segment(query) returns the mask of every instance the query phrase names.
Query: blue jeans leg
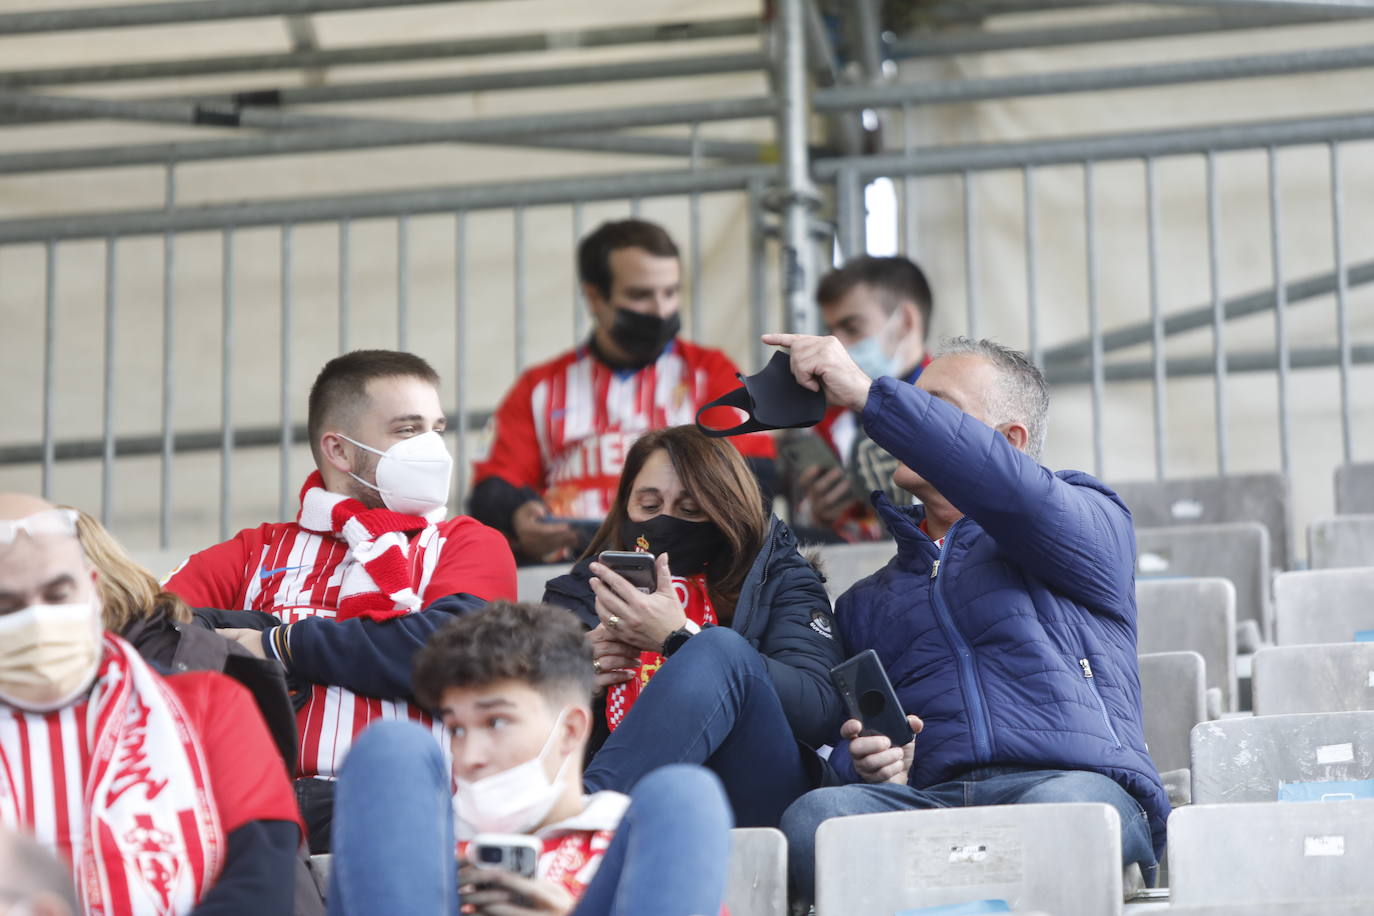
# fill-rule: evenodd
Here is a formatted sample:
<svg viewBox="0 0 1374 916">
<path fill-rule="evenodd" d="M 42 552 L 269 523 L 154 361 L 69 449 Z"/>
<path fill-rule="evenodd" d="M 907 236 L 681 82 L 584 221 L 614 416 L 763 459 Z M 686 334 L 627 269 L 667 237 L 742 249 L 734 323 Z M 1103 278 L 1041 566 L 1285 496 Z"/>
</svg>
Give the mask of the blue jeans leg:
<svg viewBox="0 0 1374 916">
<path fill-rule="evenodd" d="M 985 805 L 1087 802 L 1105 803 L 1115 808 L 1120 818 L 1123 866 L 1139 862 L 1147 883 L 1153 883 L 1156 863 L 1148 819 L 1142 808 L 1121 785 L 1101 773 L 1073 770 L 1037 770 L 998 774 L 968 783 L 970 804 Z"/>
<path fill-rule="evenodd" d="M 660 768 L 641 779 L 631 793 L 631 803 L 590 885 L 574 910 L 573 916 L 638 916 L 649 913 L 664 916 L 714 916 L 721 908 L 727 876 L 731 821 L 729 808 L 718 778 L 701 767 L 679 764 Z"/>
<path fill-rule="evenodd" d="M 693 637 L 655 674 L 621 724 L 592 759 L 583 778 L 589 793 L 605 789 L 629 793 L 645 774 L 672 763 L 702 764 L 720 776 L 739 826 L 776 826 L 788 805 L 814 785 L 801 754 L 811 752 L 797 744 L 761 656 L 736 631 L 714 626 Z"/>
<path fill-rule="evenodd" d="M 817 789 L 802 796 L 786 810 L 780 826 L 789 843 L 789 878 L 793 894 L 807 901 L 814 899 L 816 831 L 824 821 L 837 817 L 928 808 L 958 807 L 962 802 L 962 788 L 953 782 L 925 790 L 915 790 L 903 785 L 887 784 L 855 784 Z"/>
<path fill-rule="evenodd" d="M 434 914 L 456 915 L 458 910 L 455 852 L 449 774 L 440 748 L 430 731 L 408 720 L 375 723 L 362 733 L 349 752 L 338 779 L 333 822 L 332 855 L 327 906 L 329 916 L 368 916 L 379 913 Z"/>
</svg>

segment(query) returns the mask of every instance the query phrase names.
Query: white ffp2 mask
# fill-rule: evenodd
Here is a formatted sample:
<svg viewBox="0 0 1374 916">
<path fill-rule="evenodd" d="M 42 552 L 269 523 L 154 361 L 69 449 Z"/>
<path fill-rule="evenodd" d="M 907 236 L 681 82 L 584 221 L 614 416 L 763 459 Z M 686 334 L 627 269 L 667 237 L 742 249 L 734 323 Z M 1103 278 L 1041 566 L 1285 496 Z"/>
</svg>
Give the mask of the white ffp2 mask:
<svg viewBox="0 0 1374 916">
<path fill-rule="evenodd" d="M 447 506 L 452 468 L 452 458 L 438 431 L 431 431 L 398 441 L 384 452 L 340 434 L 341 438 L 380 457 L 375 470 L 376 485 L 350 472 L 350 476 L 361 484 L 379 492 L 386 507 L 401 514 L 425 516 Z"/>
<path fill-rule="evenodd" d="M 0 701 L 30 712 L 47 712 L 68 705 L 90 686 L 98 669 L 102 651 L 102 623 L 100 607 L 96 602 L 55 605 L 32 605 L 20 611 L 0 616 Z"/>
<path fill-rule="evenodd" d="M 546 774 L 543 760 L 553 743 L 564 720 L 566 709 L 558 717 L 541 751 L 533 758 L 501 772 L 473 781 L 455 779 L 454 809 L 455 817 L 475 833 L 527 833 L 539 825 L 554 807 L 564 790 L 564 776 L 574 755 L 566 757 L 551 781 Z"/>
</svg>

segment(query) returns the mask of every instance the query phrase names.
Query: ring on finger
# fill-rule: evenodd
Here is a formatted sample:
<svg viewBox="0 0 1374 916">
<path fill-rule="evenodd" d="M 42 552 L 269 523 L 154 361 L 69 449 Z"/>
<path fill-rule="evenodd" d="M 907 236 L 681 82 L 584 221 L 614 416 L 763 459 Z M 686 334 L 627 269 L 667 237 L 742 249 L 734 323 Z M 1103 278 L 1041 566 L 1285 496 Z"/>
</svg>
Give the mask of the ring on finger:
<svg viewBox="0 0 1374 916">
<path fill-rule="evenodd" d="M 594 674 L 599 675 L 603 673 L 603 669 L 601 664 L 599 660 L 593 660 L 592 666 Z"/>
<path fill-rule="evenodd" d="M 622 619 L 617 615 L 611 615 L 606 622 L 608 626 L 613 628 L 618 626 Z"/>
</svg>

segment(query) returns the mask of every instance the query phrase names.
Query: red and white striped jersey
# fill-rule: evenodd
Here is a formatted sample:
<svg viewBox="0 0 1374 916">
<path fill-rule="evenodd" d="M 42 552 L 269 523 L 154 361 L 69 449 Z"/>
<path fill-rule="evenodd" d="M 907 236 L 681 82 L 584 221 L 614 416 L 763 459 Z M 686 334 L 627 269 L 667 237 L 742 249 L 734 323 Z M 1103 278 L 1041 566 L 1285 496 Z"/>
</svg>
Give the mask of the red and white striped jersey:
<svg viewBox="0 0 1374 916">
<path fill-rule="evenodd" d="M 553 515 L 565 518 L 600 520 L 608 513 L 629 448 L 642 432 L 693 422 L 700 406 L 740 386 L 735 365 L 722 352 L 675 339 L 652 364 L 637 370 L 617 370 L 603 363 L 584 345 L 523 373 L 493 416 L 493 436 L 488 456 L 474 464 L 474 484 L 496 476 L 517 487 L 528 487 L 539 493 Z M 774 441 L 763 432 L 733 437 L 732 441 L 746 457 L 775 457 Z M 731 418 L 718 425 L 731 426 L 739 420 Z"/>
<path fill-rule="evenodd" d="M 192 606 L 268 612 L 287 625 L 311 617 L 335 619 L 346 563 L 352 563 L 347 542 L 337 537 L 311 532 L 294 523 L 276 523 L 242 531 L 232 539 L 193 555 L 170 576 L 165 587 Z M 409 551 L 413 588 L 425 605 L 448 595 L 465 592 L 487 600 L 516 599 L 515 564 L 503 536 L 469 517 L 457 517 L 430 526 L 412 536 Z M 365 697 L 336 685 L 313 685 L 308 703 L 297 713 L 300 744 L 296 776 L 334 777 L 355 736 L 374 720 L 409 718 L 431 727 L 444 749 L 449 747 L 442 726 L 408 700 Z"/>
</svg>

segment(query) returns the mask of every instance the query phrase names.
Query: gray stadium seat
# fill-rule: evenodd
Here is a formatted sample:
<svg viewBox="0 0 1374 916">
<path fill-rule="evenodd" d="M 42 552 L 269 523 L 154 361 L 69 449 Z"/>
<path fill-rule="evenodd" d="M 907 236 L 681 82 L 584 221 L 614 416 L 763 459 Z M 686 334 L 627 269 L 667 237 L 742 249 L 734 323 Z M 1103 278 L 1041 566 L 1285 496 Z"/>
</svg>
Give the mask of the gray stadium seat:
<svg viewBox="0 0 1374 916">
<path fill-rule="evenodd" d="M 1374 710 L 1374 642 L 1273 647 L 1262 649 L 1253 657 L 1252 680 L 1253 709 L 1256 716 L 1263 715 Z"/>
<path fill-rule="evenodd" d="M 1293 645 L 1374 640 L 1374 567 L 1288 572 L 1275 576 L 1274 589 L 1275 593 L 1276 645 Z"/>
<path fill-rule="evenodd" d="M 1251 521 L 1263 524 L 1269 533 L 1270 563 L 1277 569 L 1289 569 L 1287 537 L 1290 499 L 1288 483 L 1283 475 L 1270 473 L 1155 481 L 1130 482 L 1111 485 L 1131 510 L 1136 528 L 1149 528 Z"/>
<path fill-rule="evenodd" d="M 1366 914 L 1374 909 L 1374 799 L 1321 804 L 1225 805 L 1194 805 L 1174 810 L 1168 825 L 1171 902 L 1181 905 L 1242 904 L 1327 899 L 1365 902 Z"/>
<path fill-rule="evenodd" d="M 1369 916 L 1371 906 L 1368 901 L 1345 901 L 1304 900 L 1278 903 L 1248 903 L 1188 906 L 1170 906 L 1156 910 L 1163 916 Z"/>
<path fill-rule="evenodd" d="M 193 553 L 210 545 L 201 545 L 194 549 L 177 549 L 161 550 L 153 547 L 145 550 L 132 549 L 128 551 L 132 559 L 160 581 L 164 580 Z"/>
<path fill-rule="evenodd" d="M 1326 517 L 1313 520 L 1308 529 L 1308 564 L 1310 569 L 1320 569 L 1374 566 L 1374 514 Z"/>
<path fill-rule="evenodd" d="M 1337 467 L 1334 476 L 1336 513 L 1343 514 L 1374 513 L 1374 462 L 1344 465 Z"/>
<path fill-rule="evenodd" d="M 1146 579 L 1137 581 L 1138 628 L 1137 647 L 1140 655 L 1165 652 L 1192 651 L 1201 655 L 1205 665 L 1208 688 L 1218 691 L 1221 699 L 1216 714 L 1237 709 L 1237 693 L 1235 615 L 1235 589 L 1230 581 L 1220 578 L 1181 578 L 1177 579 Z"/>
<path fill-rule="evenodd" d="M 1139 662 L 1145 739 L 1152 759 L 1161 772 L 1187 769 L 1190 764 L 1189 734 L 1194 725 L 1207 720 L 1205 666 L 1202 656 L 1195 652 L 1168 652 L 1140 655 Z"/>
<path fill-rule="evenodd" d="M 1363 794 L 1365 787 L 1348 785 L 1374 779 L 1374 711 L 1358 711 L 1230 718 L 1198 724 L 1191 733 L 1192 802 L 1196 805 L 1236 802 L 1269 802 L 1332 794 Z"/>
<path fill-rule="evenodd" d="M 1122 912 L 1122 878 L 1119 818 L 1114 808 L 1101 804 L 1031 804 L 896 812 L 836 818 L 822 823 L 816 834 L 817 877 L 816 916 L 873 916 L 917 908 L 982 900 L 1003 900 L 1014 909 L 1041 909 L 1059 916 L 1109 916 Z"/>
<path fill-rule="evenodd" d="M 529 602 L 538 602 L 542 600 L 544 594 L 546 581 L 569 572 L 570 564 L 554 564 L 548 565 L 518 567 L 517 572 L 517 587 L 519 600 Z"/>
<path fill-rule="evenodd" d="M 738 828 L 731 831 L 732 850 L 725 898 L 725 902 L 732 916 L 786 916 L 788 903 L 787 868 L 787 846 L 785 837 L 779 830 L 772 828 Z"/>
<path fill-rule="evenodd" d="M 1227 579 L 1235 586 L 1235 615 L 1239 633 L 1247 630 L 1252 634 L 1244 640 L 1238 635 L 1237 652 L 1253 651 L 1260 639 L 1272 640 L 1272 609 L 1269 589 L 1270 571 L 1268 533 L 1263 526 L 1253 522 L 1137 529 L 1137 580 L 1186 577 L 1218 577 Z"/>
<path fill-rule="evenodd" d="M 875 542 L 858 544 L 828 545 L 819 549 L 821 570 L 826 579 L 826 586 L 832 601 L 856 583 L 884 566 L 895 554 L 896 548 L 893 542 L 884 540 Z"/>
</svg>

